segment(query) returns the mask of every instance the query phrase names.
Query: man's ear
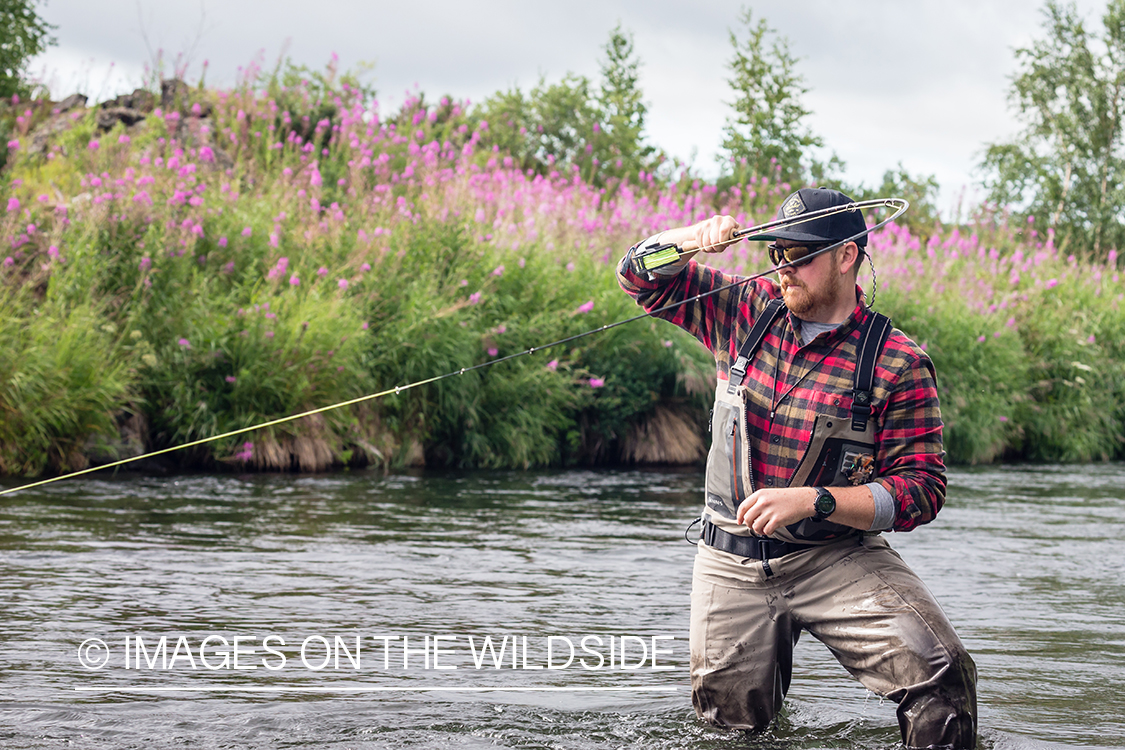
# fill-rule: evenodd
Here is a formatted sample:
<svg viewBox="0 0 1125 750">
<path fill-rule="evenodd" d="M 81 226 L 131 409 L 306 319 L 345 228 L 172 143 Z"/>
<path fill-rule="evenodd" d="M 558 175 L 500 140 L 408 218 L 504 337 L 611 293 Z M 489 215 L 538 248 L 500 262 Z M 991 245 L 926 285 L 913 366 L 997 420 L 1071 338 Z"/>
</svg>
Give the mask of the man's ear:
<svg viewBox="0 0 1125 750">
<path fill-rule="evenodd" d="M 839 248 L 838 257 L 839 269 L 841 274 L 846 274 L 854 268 L 858 274 L 859 251 L 858 245 L 854 242 L 850 242 Z"/>
</svg>

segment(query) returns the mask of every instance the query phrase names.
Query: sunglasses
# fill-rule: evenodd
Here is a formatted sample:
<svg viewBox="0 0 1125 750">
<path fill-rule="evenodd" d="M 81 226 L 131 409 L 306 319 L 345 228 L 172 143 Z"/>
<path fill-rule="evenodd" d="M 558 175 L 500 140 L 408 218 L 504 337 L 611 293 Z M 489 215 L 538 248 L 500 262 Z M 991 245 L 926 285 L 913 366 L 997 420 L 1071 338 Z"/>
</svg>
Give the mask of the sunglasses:
<svg viewBox="0 0 1125 750">
<path fill-rule="evenodd" d="M 777 267 L 790 264 L 793 268 L 799 268 L 809 263 L 814 259 L 806 257 L 828 246 L 827 244 L 813 245 L 809 246 L 801 245 L 786 247 L 781 247 L 775 244 L 769 244 L 767 248 L 771 262 Z"/>
</svg>

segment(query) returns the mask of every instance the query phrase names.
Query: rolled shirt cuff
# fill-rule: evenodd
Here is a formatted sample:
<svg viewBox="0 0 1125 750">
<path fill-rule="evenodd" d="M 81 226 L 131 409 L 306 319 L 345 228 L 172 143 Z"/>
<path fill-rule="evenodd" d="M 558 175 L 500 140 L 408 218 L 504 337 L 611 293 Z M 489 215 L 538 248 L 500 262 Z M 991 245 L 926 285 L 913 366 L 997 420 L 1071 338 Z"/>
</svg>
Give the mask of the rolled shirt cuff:
<svg viewBox="0 0 1125 750">
<path fill-rule="evenodd" d="M 892 528 L 896 515 L 896 510 L 894 500 L 889 491 L 880 482 L 872 482 L 865 485 L 871 492 L 874 500 L 875 511 L 873 521 L 868 531 L 879 531 Z"/>
</svg>

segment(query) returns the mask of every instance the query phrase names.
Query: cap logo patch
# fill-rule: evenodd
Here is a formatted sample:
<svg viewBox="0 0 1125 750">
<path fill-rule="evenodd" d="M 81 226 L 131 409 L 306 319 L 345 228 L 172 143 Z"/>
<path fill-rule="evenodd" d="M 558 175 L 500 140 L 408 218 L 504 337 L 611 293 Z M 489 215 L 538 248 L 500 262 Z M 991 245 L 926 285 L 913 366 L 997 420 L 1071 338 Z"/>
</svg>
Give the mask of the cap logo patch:
<svg viewBox="0 0 1125 750">
<path fill-rule="evenodd" d="M 795 193 L 782 206 L 782 215 L 787 219 L 805 212 L 806 207 L 799 193 Z"/>
</svg>

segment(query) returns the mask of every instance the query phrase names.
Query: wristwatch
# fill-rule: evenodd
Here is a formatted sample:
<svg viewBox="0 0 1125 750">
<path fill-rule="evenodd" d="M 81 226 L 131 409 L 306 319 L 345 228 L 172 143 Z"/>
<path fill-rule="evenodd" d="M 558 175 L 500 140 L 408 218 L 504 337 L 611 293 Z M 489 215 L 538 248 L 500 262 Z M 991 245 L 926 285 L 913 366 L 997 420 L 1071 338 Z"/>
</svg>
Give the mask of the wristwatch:
<svg viewBox="0 0 1125 750">
<path fill-rule="evenodd" d="M 816 521 L 824 521 L 836 511 L 836 501 L 834 497 L 828 490 L 823 487 L 815 487 L 817 494 L 814 504 L 815 514 L 812 518 Z"/>
</svg>

